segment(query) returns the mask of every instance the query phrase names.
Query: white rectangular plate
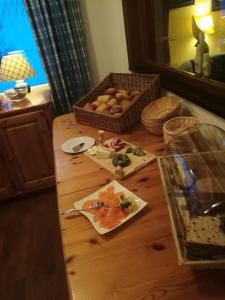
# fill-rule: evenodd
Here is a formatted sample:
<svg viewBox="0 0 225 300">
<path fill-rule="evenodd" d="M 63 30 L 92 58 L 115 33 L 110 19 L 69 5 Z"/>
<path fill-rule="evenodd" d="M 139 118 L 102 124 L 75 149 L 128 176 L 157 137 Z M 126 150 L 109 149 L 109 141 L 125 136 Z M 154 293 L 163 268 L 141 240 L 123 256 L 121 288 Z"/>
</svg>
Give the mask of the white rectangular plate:
<svg viewBox="0 0 225 300">
<path fill-rule="evenodd" d="M 100 191 L 105 191 L 108 186 L 113 186 L 115 190 L 115 192 L 124 192 L 126 195 L 133 196 L 136 202 L 137 208 L 134 212 L 129 213 L 127 217 L 121 220 L 120 224 L 114 227 L 109 229 L 105 228 L 99 226 L 99 222 L 94 220 L 94 214 L 90 213 L 86 211 L 81 211 L 81 213 L 87 217 L 95 229 L 99 234 L 104 234 L 109 232 L 120 226 L 124 223 L 130 219 L 144 208 L 147 204 L 148 203 L 144 201 L 127 189 L 116 181 L 115 180 L 113 181 L 97 191 L 86 197 L 78 201 L 73 204 L 75 208 L 82 208 L 83 204 L 88 200 L 94 199 L 96 198 L 97 199 Z"/>
</svg>

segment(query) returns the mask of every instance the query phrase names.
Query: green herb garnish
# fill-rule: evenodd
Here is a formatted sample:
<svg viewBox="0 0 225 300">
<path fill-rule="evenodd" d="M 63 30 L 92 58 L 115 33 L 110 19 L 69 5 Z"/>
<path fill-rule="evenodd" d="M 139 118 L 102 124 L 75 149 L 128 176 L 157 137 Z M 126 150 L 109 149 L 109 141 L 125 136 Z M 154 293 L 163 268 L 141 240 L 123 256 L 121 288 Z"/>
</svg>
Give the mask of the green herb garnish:
<svg viewBox="0 0 225 300">
<path fill-rule="evenodd" d="M 140 147 L 137 147 L 132 149 L 132 153 L 137 156 L 141 156 L 145 155 L 144 149 Z"/>
<path fill-rule="evenodd" d="M 130 157 L 129 159 L 128 155 L 124 154 L 113 154 L 113 158 L 112 162 L 115 167 L 119 166 L 124 167 L 129 165 L 130 163 Z"/>
<path fill-rule="evenodd" d="M 135 201 L 133 197 L 128 195 L 127 196 L 125 195 L 121 195 L 120 197 L 121 201 L 120 199 L 120 205 L 121 209 L 126 209 L 130 212 L 134 211 L 136 209 L 136 205 Z"/>
<path fill-rule="evenodd" d="M 126 153 L 132 153 L 133 148 L 132 147 L 132 146 L 128 144 L 126 147 Z"/>
</svg>

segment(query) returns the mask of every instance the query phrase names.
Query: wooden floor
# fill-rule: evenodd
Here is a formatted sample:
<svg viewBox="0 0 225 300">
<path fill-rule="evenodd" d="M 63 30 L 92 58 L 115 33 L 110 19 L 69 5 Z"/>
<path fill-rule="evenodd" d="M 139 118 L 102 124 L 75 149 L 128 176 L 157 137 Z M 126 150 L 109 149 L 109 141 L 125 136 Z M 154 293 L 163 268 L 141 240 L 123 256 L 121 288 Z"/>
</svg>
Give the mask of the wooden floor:
<svg viewBox="0 0 225 300">
<path fill-rule="evenodd" d="M 65 273 L 60 234 L 57 213 L 57 206 L 56 193 L 54 188 L 44 192 L 40 192 L 26 198 L 0 202 L 0 300 L 64 300 L 68 299 Z"/>
</svg>

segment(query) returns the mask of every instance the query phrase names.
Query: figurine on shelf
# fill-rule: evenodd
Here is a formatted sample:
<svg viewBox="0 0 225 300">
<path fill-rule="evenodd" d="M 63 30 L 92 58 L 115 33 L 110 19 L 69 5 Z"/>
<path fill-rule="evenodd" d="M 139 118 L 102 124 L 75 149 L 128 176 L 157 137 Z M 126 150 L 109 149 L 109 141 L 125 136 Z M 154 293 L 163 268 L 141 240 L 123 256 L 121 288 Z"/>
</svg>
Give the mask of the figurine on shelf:
<svg viewBox="0 0 225 300">
<path fill-rule="evenodd" d="M 194 36 L 197 41 L 196 46 L 195 44 L 196 49 L 195 64 L 195 73 L 201 75 L 203 75 L 209 77 L 211 74 L 211 62 L 209 54 L 209 47 L 205 40 L 205 35 L 203 31 L 198 27 L 195 20 L 193 16 L 192 17 L 192 31 Z"/>
<path fill-rule="evenodd" d="M 203 56 L 203 66 L 202 64 L 203 71 L 203 75 L 207 77 L 210 77 L 211 73 L 211 67 L 212 61 L 208 53 L 204 53 Z"/>
</svg>

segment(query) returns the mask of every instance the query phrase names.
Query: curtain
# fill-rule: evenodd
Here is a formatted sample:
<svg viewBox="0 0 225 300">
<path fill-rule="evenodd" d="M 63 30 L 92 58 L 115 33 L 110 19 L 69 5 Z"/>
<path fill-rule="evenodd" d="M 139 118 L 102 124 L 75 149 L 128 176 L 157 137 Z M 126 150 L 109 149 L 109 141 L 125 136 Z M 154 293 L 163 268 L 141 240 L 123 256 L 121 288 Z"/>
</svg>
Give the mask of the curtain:
<svg viewBox="0 0 225 300">
<path fill-rule="evenodd" d="M 37 44 L 53 95 L 53 103 L 57 114 L 62 114 L 71 111 L 71 105 L 74 103 L 90 89 L 91 85 L 90 73 L 88 67 L 87 58 L 80 14 L 77 0 L 24 0 L 24 2 L 33 30 Z"/>
</svg>

